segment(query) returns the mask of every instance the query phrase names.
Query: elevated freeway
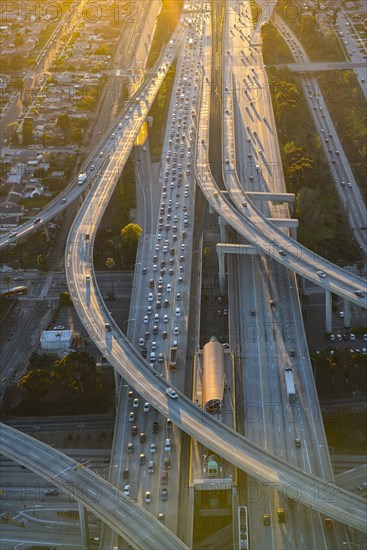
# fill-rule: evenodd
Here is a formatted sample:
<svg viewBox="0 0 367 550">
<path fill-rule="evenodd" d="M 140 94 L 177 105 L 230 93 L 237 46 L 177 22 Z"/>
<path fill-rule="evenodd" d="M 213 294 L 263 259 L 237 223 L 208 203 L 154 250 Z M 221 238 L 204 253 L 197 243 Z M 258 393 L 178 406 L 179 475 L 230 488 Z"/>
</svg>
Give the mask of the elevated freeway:
<svg viewBox="0 0 367 550">
<path fill-rule="evenodd" d="M 82 504 L 100 518 L 134 547 L 142 550 L 162 548 L 188 549 L 171 531 L 122 492 L 86 467 L 53 448 L 5 424 L 1 424 L 0 453 L 20 463 L 61 489 Z"/>
</svg>

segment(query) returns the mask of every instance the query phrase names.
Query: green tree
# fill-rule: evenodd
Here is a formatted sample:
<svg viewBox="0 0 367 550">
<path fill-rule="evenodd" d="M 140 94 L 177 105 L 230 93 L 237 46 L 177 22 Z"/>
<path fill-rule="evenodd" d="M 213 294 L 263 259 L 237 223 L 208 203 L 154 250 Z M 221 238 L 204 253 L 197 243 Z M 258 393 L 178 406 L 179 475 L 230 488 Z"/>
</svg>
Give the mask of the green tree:
<svg viewBox="0 0 367 550">
<path fill-rule="evenodd" d="M 36 259 L 37 268 L 42 269 L 45 267 L 46 259 L 44 255 L 43 254 L 39 254 Z"/>
<path fill-rule="evenodd" d="M 64 135 L 70 128 L 70 118 L 68 114 L 66 113 L 59 115 L 58 119 L 57 120 L 57 126 L 63 131 Z"/>
<path fill-rule="evenodd" d="M 122 229 L 120 234 L 121 240 L 124 245 L 128 247 L 136 246 L 137 243 L 141 234 L 142 234 L 142 229 L 139 225 L 134 223 L 130 223 L 123 228 Z"/>
<path fill-rule="evenodd" d="M 69 292 L 61 292 L 59 295 L 59 303 L 61 307 L 65 307 L 73 305 L 73 303 L 70 297 L 70 296 Z"/>
<path fill-rule="evenodd" d="M 44 401 L 46 397 L 50 383 L 49 376 L 47 370 L 43 369 L 36 369 L 30 371 L 26 374 L 21 377 L 18 383 L 18 387 L 24 389 L 30 396 L 33 400 L 37 400 Z"/>
</svg>

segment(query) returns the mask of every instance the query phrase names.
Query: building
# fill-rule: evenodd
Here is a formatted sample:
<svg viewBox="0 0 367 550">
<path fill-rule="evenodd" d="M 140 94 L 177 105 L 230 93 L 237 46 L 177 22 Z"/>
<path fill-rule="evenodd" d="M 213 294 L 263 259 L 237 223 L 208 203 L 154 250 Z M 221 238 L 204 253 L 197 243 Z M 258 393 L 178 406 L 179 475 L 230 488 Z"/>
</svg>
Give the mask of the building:
<svg viewBox="0 0 367 550">
<path fill-rule="evenodd" d="M 40 346 L 42 351 L 56 352 L 60 352 L 67 351 L 71 348 L 72 340 L 72 330 L 49 330 L 42 332 L 40 340 Z"/>
</svg>

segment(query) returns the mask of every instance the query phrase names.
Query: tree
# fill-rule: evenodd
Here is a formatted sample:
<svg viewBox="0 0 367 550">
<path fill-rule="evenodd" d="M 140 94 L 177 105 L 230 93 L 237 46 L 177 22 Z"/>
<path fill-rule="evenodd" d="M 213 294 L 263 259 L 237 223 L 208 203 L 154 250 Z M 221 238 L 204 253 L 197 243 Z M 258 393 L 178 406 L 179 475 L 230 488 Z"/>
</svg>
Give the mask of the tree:
<svg viewBox="0 0 367 550">
<path fill-rule="evenodd" d="M 9 284 L 11 280 L 12 279 L 8 276 L 10 275 L 4 275 L 3 280 L 3 282 L 7 285 L 7 289 L 9 292 Z"/>
<path fill-rule="evenodd" d="M 70 296 L 69 292 L 63 292 L 59 294 L 59 302 L 61 307 L 65 307 L 73 305 L 73 303 L 70 297 Z"/>
<path fill-rule="evenodd" d="M 142 229 L 139 225 L 134 223 L 129 223 L 131 224 L 126 225 L 121 231 L 120 235 L 122 243 L 126 246 L 129 247 L 135 246 L 137 243 L 141 234 L 142 234 Z"/>
<path fill-rule="evenodd" d="M 43 254 L 39 254 L 36 259 L 36 263 L 38 268 L 43 269 L 45 267 L 46 259 L 44 255 Z"/>
<path fill-rule="evenodd" d="M 114 293 L 113 279 L 112 274 L 112 270 L 115 266 L 115 260 L 112 258 L 110 257 L 106 259 L 106 267 L 110 270 L 111 280 L 111 292 Z"/>
<path fill-rule="evenodd" d="M 66 113 L 65 113 L 61 115 L 60 114 L 57 120 L 57 124 L 63 132 L 65 134 L 69 130 L 70 126 L 70 119 L 68 114 Z"/>
</svg>

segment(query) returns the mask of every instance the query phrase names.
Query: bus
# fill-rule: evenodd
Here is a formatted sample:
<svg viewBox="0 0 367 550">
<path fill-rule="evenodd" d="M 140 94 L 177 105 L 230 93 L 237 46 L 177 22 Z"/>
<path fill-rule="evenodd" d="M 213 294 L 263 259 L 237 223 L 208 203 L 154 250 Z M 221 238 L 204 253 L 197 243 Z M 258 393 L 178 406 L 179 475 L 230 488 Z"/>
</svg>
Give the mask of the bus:
<svg viewBox="0 0 367 550">
<path fill-rule="evenodd" d="M 28 287 L 26 286 L 18 286 L 9 289 L 0 291 L 0 297 L 9 297 L 9 296 L 25 294 L 28 292 Z"/>
</svg>

